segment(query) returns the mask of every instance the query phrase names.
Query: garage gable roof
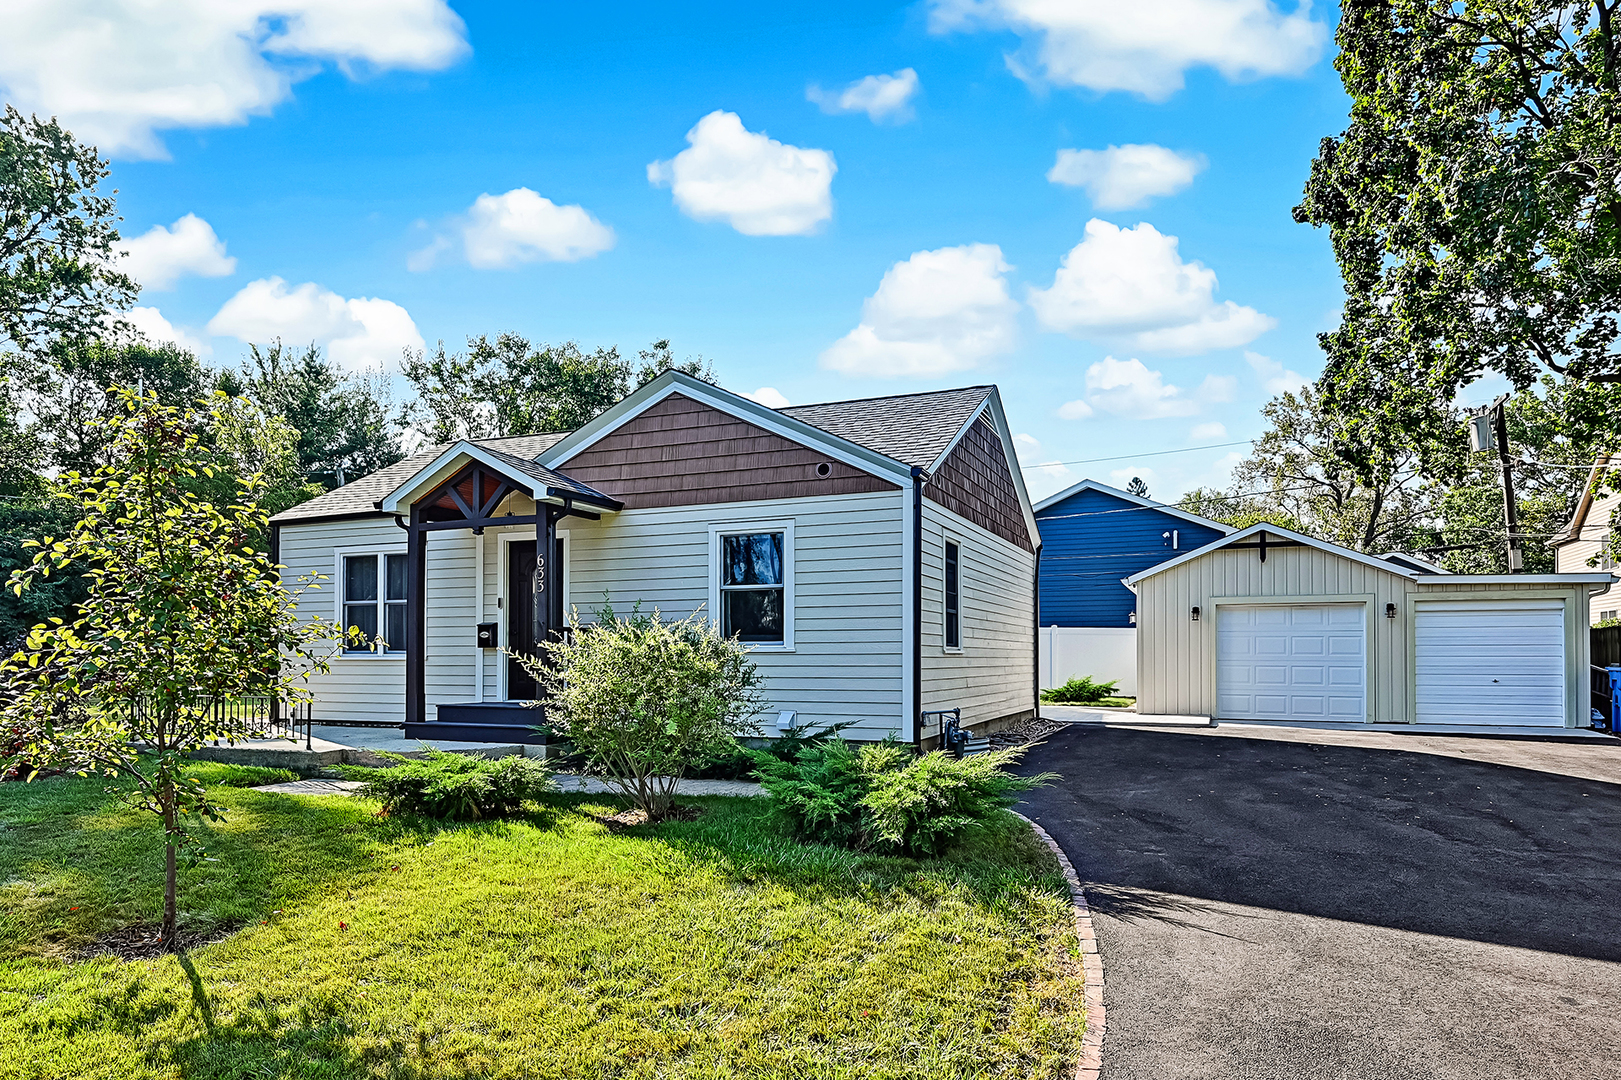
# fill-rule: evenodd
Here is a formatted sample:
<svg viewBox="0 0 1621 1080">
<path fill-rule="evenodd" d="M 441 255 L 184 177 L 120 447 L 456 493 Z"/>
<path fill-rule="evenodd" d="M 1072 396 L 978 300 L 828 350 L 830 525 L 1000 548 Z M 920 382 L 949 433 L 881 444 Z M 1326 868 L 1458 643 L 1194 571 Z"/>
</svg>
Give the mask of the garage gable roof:
<svg viewBox="0 0 1621 1080">
<path fill-rule="evenodd" d="M 1181 565 L 1264 532 L 1399 576 L 1412 579 L 1420 576 L 1418 572 L 1404 569 L 1397 564 L 1268 523 L 1261 523 L 1228 535 L 1178 557 L 1156 565 L 1125 579 L 1125 584 L 1131 586 L 1144 579 Z"/>
</svg>

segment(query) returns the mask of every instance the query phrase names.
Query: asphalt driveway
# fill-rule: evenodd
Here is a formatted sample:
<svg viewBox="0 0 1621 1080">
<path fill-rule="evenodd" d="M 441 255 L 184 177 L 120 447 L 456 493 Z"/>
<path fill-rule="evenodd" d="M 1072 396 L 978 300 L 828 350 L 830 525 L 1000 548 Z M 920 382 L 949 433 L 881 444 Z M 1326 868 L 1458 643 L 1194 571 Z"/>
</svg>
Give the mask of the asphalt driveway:
<svg viewBox="0 0 1621 1080">
<path fill-rule="evenodd" d="M 1030 752 L 1026 766 L 1061 773 L 1063 781 L 1029 795 L 1021 809 L 1048 829 L 1068 852 L 1086 886 L 1105 965 L 1107 1024 L 1102 1080 L 1339 1080 L 1621 1079 L 1621 746 L 1221 728 L 1205 731 L 1070 727 Z"/>
</svg>

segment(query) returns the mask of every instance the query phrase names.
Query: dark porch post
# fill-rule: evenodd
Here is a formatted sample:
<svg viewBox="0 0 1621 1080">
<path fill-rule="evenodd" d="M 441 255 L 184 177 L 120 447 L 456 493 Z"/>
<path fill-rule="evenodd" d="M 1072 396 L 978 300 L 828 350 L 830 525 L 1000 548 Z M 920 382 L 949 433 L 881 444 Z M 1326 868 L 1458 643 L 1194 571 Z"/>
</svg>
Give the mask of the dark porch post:
<svg viewBox="0 0 1621 1080">
<path fill-rule="evenodd" d="M 556 628 L 551 625 L 551 598 L 555 589 L 560 587 L 558 575 L 560 568 L 555 565 L 556 514 L 552 507 L 542 504 L 537 507 L 536 538 L 537 557 L 533 604 L 534 638 L 537 647 L 550 639 L 550 632 Z"/>
<path fill-rule="evenodd" d="M 427 531 L 420 527 L 419 512 L 413 506 L 408 534 L 407 572 L 407 642 L 405 700 L 405 722 L 410 723 L 425 723 L 425 621 L 426 551 Z"/>
</svg>

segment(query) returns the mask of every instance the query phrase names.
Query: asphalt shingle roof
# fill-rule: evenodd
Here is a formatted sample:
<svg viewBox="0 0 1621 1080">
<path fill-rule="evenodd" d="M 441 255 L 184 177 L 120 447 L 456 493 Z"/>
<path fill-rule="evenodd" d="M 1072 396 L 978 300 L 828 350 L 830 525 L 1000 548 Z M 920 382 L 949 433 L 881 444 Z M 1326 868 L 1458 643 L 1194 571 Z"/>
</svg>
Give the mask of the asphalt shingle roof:
<svg viewBox="0 0 1621 1080">
<path fill-rule="evenodd" d="M 930 467 L 995 388 L 987 385 L 950 390 L 787 407 L 779 412 L 911 466 Z"/>
<path fill-rule="evenodd" d="M 994 389 L 987 385 L 949 390 L 787 407 L 778 411 L 801 422 L 884 455 L 909 466 L 931 467 Z M 397 463 L 276 515 L 272 520 L 279 523 L 373 513 L 377 502 L 429 464 L 451 443 L 429 447 Z M 593 498 L 605 498 L 602 493 L 536 463 L 535 458 L 566 437 L 567 433 L 544 434 L 473 440 L 531 478 Z"/>
</svg>

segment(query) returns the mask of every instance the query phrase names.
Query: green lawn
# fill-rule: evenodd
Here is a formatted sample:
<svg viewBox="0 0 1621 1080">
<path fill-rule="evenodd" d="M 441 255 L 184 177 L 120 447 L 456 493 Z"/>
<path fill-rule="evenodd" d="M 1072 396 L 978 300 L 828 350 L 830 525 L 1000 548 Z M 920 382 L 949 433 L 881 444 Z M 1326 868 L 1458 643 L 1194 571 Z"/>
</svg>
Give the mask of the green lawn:
<svg viewBox="0 0 1621 1080">
<path fill-rule="evenodd" d="M 520 821 L 445 827 L 375 817 L 376 804 L 352 798 L 280 796 L 221 786 L 229 819 L 207 830 L 205 854 L 183 870 L 184 925 L 195 934 L 238 932 L 181 956 L 131 961 L 82 955 L 98 935 L 160 915 L 161 857 L 156 827 L 108 798 L 103 781 L 70 779 L 0 786 L 0 1071 L 9 1078 L 279 1077 L 1059 1077 L 1074 1069 L 1082 1023 L 1078 957 L 1057 866 L 1017 819 L 949 858 L 927 861 L 866 857 L 788 842 L 763 821 L 760 800 L 709 798 L 701 819 L 614 834 L 592 816 L 620 808 L 600 796 L 560 796 Z M 198 764 L 197 775 L 223 786 L 258 780 L 248 769 Z"/>
</svg>

